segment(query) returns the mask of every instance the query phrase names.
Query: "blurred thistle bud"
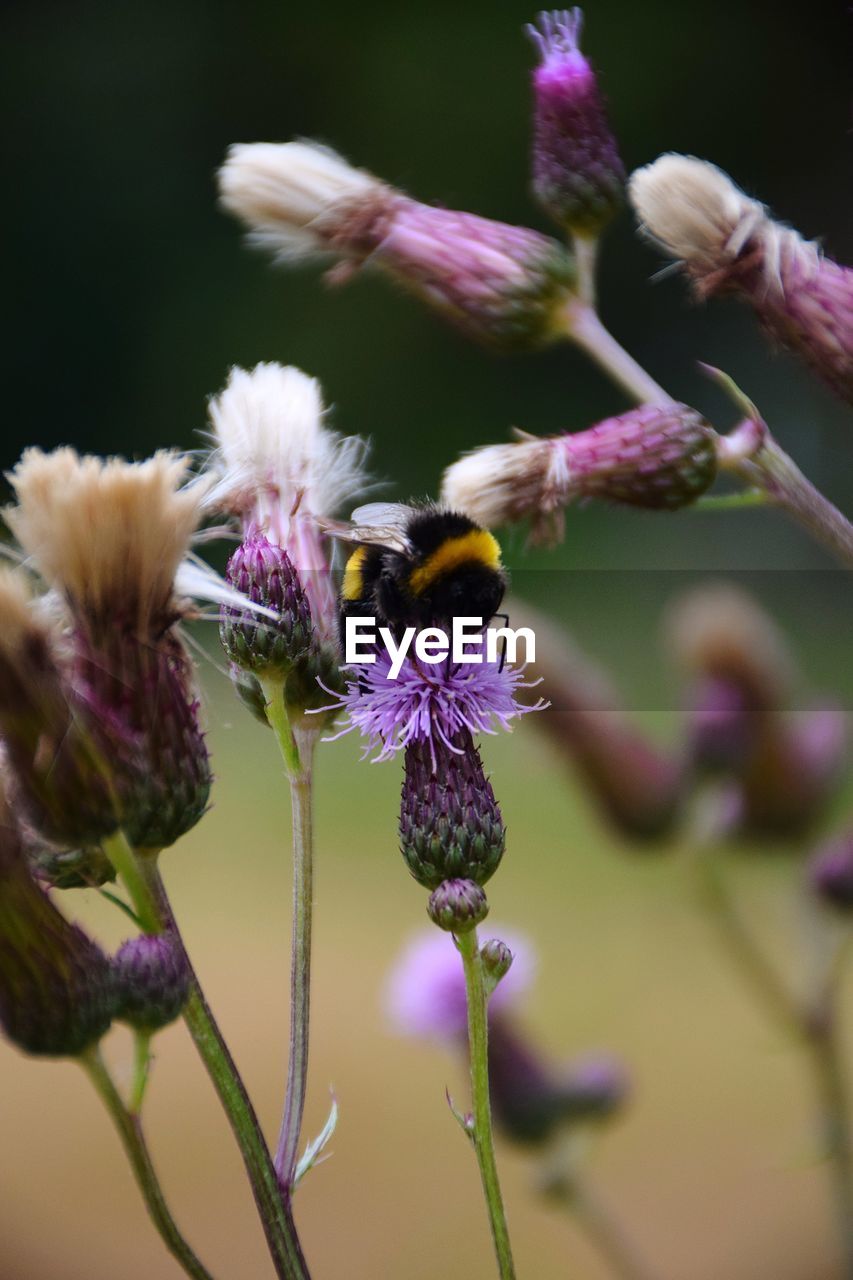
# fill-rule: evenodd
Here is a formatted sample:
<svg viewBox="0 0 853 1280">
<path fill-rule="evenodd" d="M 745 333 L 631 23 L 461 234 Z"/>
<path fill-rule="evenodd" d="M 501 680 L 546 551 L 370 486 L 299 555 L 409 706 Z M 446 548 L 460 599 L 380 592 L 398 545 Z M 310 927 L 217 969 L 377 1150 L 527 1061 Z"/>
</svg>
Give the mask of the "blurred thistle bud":
<svg viewBox="0 0 853 1280">
<path fill-rule="evenodd" d="M 505 849 L 505 829 L 492 788 L 484 772 L 479 752 L 469 732 L 465 731 L 450 745 L 414 740 L 405 748 L 405 770 L 401 801 L 400 824 L 401 851 L 412 875 L 425 888 L 436 889 L 446 880 L 465 879 L 483 885 L 497 869 Z"/>
<path fill-rule="evenodd" d="M 496 1122 L 506 1136 L 516 1142 L 527 1145 L 541 1145 L 548 1142 L 558 1129 L 567 1125 L 600 1123 L 611 1118 L 624 1104 L 628 1088 L 627 1074 L 622 1064 L 612 1057 L 601 1055 L 581 1057 L 560 1072 L 542 1057 L 534 1046 L 504 1015 L 491 1018 L 489 1032 L 489 1077 L 491 1101 Z"/>
<path fill-rule="evenodd" d="M 808 877 L 812 890 L 824 903 L 845 913 L 853 912 L 853 831 L 848 831 L 824 844 L 813 854 L 808 866 Z"/>
<path fill-rule="evenodd" d="M 269 728 L 269 723 L 266 713 L 266 700 L 259 681 L 254 674 L 231 662 L 228 671 L 232 686 L 237 696 L 249 712 L 263 725 Z"/>
<path fill-rule="evenodd" d="M 532 541 L 552 543 L 562 536 L 562 510 L 571 500 L 593 498 L 649 509 L 674 510 L 692 503 L 712 485 L 716 475 L 715 432 L 697 412 L 682 404 L 645 405 L 583 431 L 542 438 L 522 434 L 515 443 L 483 447 L 469 453 L 444 471 L 441 500 L 488 528 L 530 518 Z"/>
<path fill-rule="evenodd" d="M 598 236 L 624 201 L 625 171 L 603 104 L 594 71 L 579 46 L 583 16 L 580 7 L 565 11 L 543 12 L 526 30 L 539 51 L 541 60 L 534 72 L 533 192 L 541 207 L 557 222 L 579 235 Z"/>
<path fill-rule="evenodd" d="M 491 994 L 498 985 L 508 974 L 514 962 L 514 955 L 507 943 L 497 938 L 492 938 L 484 942 L 479 950 L 484 973 L 487 994 Z"/>
<path fill-rule="evenodd" d="M 797 672 L 781 633 L 770 618 L 750 597 L 733 586 L 721 584 L 701 589 L 682 598 L 670 612 L 669 641 L 676 658 L 693 683 L 688 728 L 690 758 L 696 770 L 728 774 L 737 780 L 740 791 L 741 830 L 761 835 L 792 836 L 802 833 L 819 817 L 839 781 L 847 751 L 847 717 L 837 704 L 817 703 L 801 711 L 790 712 Z"/>
<path fill-rule="evenodd" d="M 25 820 L 28 841 L 38 860 L 40 849 L 93 845 L 116 827 L 115 810 L 103 761 L 105 744 L 98 724 L 88 725 L 71 689 L 60 654 L 61 640 L 42 601 L 34 598 L 23 575 L 18 570 L 0 569 L 0 614 L 4 620 L 0 633 L 0 727 L 8 776 L 6 787 Z"/>
<path fill-rule="evenodd" d="M 824 256 L 816 244 L 804 241 L 796 231 L 773 220 L 763 205 L 745 195 L 720 168 L 695 157 L 667 154 L 635 172 L 629 183 L 630 196 L 644 231 L 671 256 L 682 261 L 700 300 L 716 294 L 734 294 L 748 301 L 767 332 L 778 343 L 797 354 L 846 401 L 853 402 L 853 271 Z"/>
<path fill-rule="evenodd" d="M 233 145 L 218 175 L 223 206 L 250 226 L 252 241 L 288 260 L 327 255 L 342 260 L 332 279 L 345 278 L 361 265 L 377 266 L 476 340 L 507 350 L 539 346 L 561 335 L 560 313 L 573 293 L 575 274 L 573 259 L 559 243 L 530 229 L 507 225 L 471 214 L 421 204 L 350 164 L 332 151 L 310 143 Z"/>
<path fill-rule="evenodd" d="M 177 939 L 168 933 L 157 935 L 139 935 L 124 943 L 113 958 L 113 969 L 116 993 L 116 1017 L 142 1032 L 154 1032 L 170 1024 L 180 1015 L 188 998 L 191 981 L 191 969 L 185 953 Z"/>
<path fill-rule="evenodd" d="M 633 841 L 654 841 L 672 832 L 680 815 L 688 778 L 681 762 L 659 748 L 649 737 L 631 724 L 607 675 L 583 653 L 566 630 L 531 605 L 514 597 L 509 605 L 514 626 L 531 626 L 537 638 L 536 659 L 531 671 L 541 679 L 550 696 L 549 706 L 531 720 L 580 776 L 585 791 L 617 832 Z"/>
<path fill-rule="evenodd" d="M 258 611 L 223 603 L 220 612 L 220 633 L 223 647 L 231 662 L 248 671 L 265 675 L 286 676 L 297 660 L 306 654 L 312 642 L 312 624 L 309 604 L 298 575 L 286 551 L 260 534 L 245 541 L 229 559 L 225 579 L 242 595 L 254 604 L 274 612 L 276 620 L 259 615 Z"/>
<path fill-rule="evenodd" d="M 18 501 L 3 514 L 35 569 L 55 591 L 60 610 L 54 624 L 62 633 L 62 683 L 72 722 L 72 740 L 87 744 L 90 754 L 88 789 L 98 784 L 107 798 L 87 830 L 78 805 L 65 824 L 52 768 L 46 768 L 44 831 L 64 844 L 94 842 L 120 825 L 137 847 L 161 848 L 174 842 L 197 822 L 207 806 L 211 777 L 190 660 L 175 626 L 188 606 L 176 594 L 176 579 L 201 515 L 202 485 L 186 481 L 188 459 L 163 452 L 142 463 L 80 456 L 68 448 L 48 454 L 30 448 L 9 477 Z M 52 730 L 45 714 L 41 726 L 47 735 L 43 756 L 51 766 Z"/>
<path fill-rule="evenodd" d="M 99 1041 L 112 1024 L 115 998 L 111 966 L 106 956 L 86 934 L 63 917 L 28 871 L 20 839 L 3 800 L 0 804 L 0 1024 L 9 1039 L 28 1053 L 50 1056 L 77 1056 Z"/>
<path fill-rule="evenodd" d="M 469 932 L 485 919 L 489 910 L 486 896 L 480 885 L 470 880 L 455 879 L 442 882 L 430 895 L 427 910 L 430 918 L 440 929 L 458 934 Z"/>
</svg>

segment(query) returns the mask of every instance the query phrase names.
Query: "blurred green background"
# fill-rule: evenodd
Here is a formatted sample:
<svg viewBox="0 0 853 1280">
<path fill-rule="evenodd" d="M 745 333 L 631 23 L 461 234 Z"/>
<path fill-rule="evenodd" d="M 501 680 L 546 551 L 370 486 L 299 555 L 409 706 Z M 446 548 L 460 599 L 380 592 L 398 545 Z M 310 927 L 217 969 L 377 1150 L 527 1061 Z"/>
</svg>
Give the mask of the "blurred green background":
<svg viewBox="0 0 853 1280">
<path fill-rule="evenodd" d="M 321 377 L 339 430 L 373 437 L 375 466 L 392 498 L 435 492 L 442 468 L 464 448 L 505 438 L 511 424 L 542 432 L 581 427 L 625 406 L 618 392 L 568 348 L 504 362 L 469 345 L 383 281 L 366 277 L 330 292 L 313 270 L 285 274 L 242 246 L 237 225 L 216 211 L 213 174 L 229 142 L 315 137 L 420 197 L 547 229 L 526 193 L 529 48 L 519 30 L 534 12 L 520 3 L 378 4 L 75 3 L 6 3 L 2 19 L 3 92 L 7 99 L 6 292 L 9 314 L 3 467 L 29 442 L 140 456 L 159 445 L 199 446 L 207 396 L 223 384 L 229 365 L 277 358 Z M 839 1273 L 812 1129 L 804 1064 L 744 1000 L 671 862 L 621 847 L 528 725 L 510 739 L 488 743 L 487 760 L 510 827 L 510 851 L 490 893 L 495 920 L 528 929 L 541 951 L 541 977 L 525 1020 L 556 1055 L 599 1045 L 626 1055 L 636 1078 L 635 1105 L 603 1146 L 596 1176 L 666 1280 L 828 1280 Z M 354 1280 L 489 1275 L 488 1243 L 473 1161 L 444 1104 L 444 1083 L 465 1097 L 459 1063 L 389 1036 L 379 1005 L 382 979 L 400 942 L 423 921 L 423 898 L 396 854 L 397 767 L 359 765 L 354 742 L 323 748 L 319 774 L 319 869 L 314 1049 L 308 1131 L 320 1128 L 333 1083 L 343 1110 L 333 1156 L 300 1191 L 299 1216 L 316 1276 Z M 844 262 L 851 261 L 850 27 L 847 5 L 600 0 L 588 7 L 585 46 L 599 67 L 629 168 L 672 148 L 708 157 Z M 624 695 L 665 739 L 676 732 L 677 685 L 654 651 L 665 601 L 707 570 L 738 569 L 785 621 L 814 686 L 853 697 L 847 583 L 801 533 L 770 512 L 654 516 L 592 508 L 570 513 L 565 545 L 550 556 L 524 557 L 520 536 L 508 539 L 517 581 L 569 620 L 587 648 L 617 667 Z M 164 865 L 198 965 L 271 1133 L 277 1122 L 286 1018 L 288 814 L 272 744 L 235 704 L 213 662 L 203 670 L 218 780 L 213 812 Z M 74 1067 L 27 1062 L 6 1048 L 0 1054 L 0 1278 L 7 1280 L 132 1280 L 177 1274 L 148 1227 L 111 1131 Z M 850 416 L 792 360 L 768 352 L 749 313 L 732 304 L 693 308 L 679 279 L 650 282 L 661 261 L 635 239 L 627 213 L 609 234 L 602 267 L 602 311 L 614 330 L 660 381 L 725 425 L 733 413 L 694 369 L 697 358 L 725 368 L 755 400 L 803 468 L 840 506 L 853 510 Z M 182 1030 L 163 1035 L 150 1102 L 154 1148 L 183 1224 L 224 1277 L 270 1274 L 230 1138 Z M 521 1275 L 599 1280 L 607 1274 L 571 1228 L 533 1202 L 528 1161 L 502 1150 Z M 737 874 L 770 946 L 795 922 L 796 861 L 750 860 Z M 121 919 L 81 894 L 72 900 L 108 941 L 121 940 Z M 121 1032 L 110 1048 L 117 1064 L 128 1054 Z"/>
</svg>

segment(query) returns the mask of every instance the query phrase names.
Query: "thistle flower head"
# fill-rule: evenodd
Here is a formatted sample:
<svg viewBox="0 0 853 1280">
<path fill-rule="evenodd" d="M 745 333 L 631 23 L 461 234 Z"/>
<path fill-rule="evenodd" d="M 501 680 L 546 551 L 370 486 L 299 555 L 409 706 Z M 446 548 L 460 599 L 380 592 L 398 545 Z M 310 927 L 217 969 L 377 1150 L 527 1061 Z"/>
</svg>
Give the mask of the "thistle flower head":
<svg viewBox="0 0 853 1280">
<path fill-rule="evenodd" d="M 18 504 L 5 509 L 5 519 L 31 563 L 48 584 L 60 592 L 77 618 L 95 627 L 120 625 L 133 628 L 139 637 L 155 637 L 175 618 L 174 589 L 175 577 L 202 515 L 203 485 L 187 481 L 188 459 L 164 451 L 141 463 L 79 456 L 72 448 L 62 448 L 49 453 L 29 448 L 9 476 Z"/>
<path fill-rule="evenodd" d="M 466 730 L 449 747 L 439 743 L 433 751 L 427 742 L 413 741 L 406 749 L 400 813 L 400 840 L 403 857 L 413 877 L 424 887 L 437 891 L 445 881 L 471 881 L 481 886 L 495 873 L 505 850 L 506 834 L 500 810 L 471 735 Z"/>
<path fill-rule="evenodd" d="M 559 243 L 526 228 L 511 226 L 470 214 L 421 204 L 346 163 L 331 151 L 304 143 L 245 145 L 232 149 L 219 175 L 223 204 L 250 226 L 253 240 L 287 258 L 326 252 L 347 264 L 343 275 L 366 262 L 384 271 L 477 340 L 504 348 L 532 347 L 557 338 L 560 328 L 559 314 L 574 286 L 574 261 Z"/>
<path fill-rule="evenodd" d="M 39 749 L 21 753 L 10 734 L 10 759 L 25 789 L 40 800 L 27 816 L 44 835 L 68 844 L 95 842 L 121 824 L 134 844 L 163 848 L 196 823 L 206 807 L 211 778 L 189 658 L 175 627 L 183 607 L 176 594 L 175 579 L 201 515 L 204 484 L 186 482 L 187 460 L 164 452 L 142 463 L 80 457 L 68 448 L 49 454 L 29 449 L 10 477 L 19 502 L 4 515 L 31 563 L 64 604 L 50 618 L 56 658 L 40 704 L 31 717 L 29 732 Z M 62 705 L 66 734 L 58 735 Z"/>
<path fill-rule="evenodd" d="M 462 962 L 452 938 L 447 934 L 431 929 L 411 940 L 396 961 L 388 979 L 385 994 L 385 1006 L 391 1026 L 401 1035 L 430 1040 L 456 1041 L 467 1034 L 467 1019 L 465 981 Z M 513 953 L 513 965 L 489 999 L 490 1018 L 500 1015 L 519 1003 L 532 984 L 536 968 L 535 954 L 530 941 L 521 934 L 499 929 Z"/>
<path fill-rule="evenodd" d="M 313 143 L 291 142 L 284 144 L 261 143 L 232 145 L 218 175 L 222 206 L 250 226 L 252 241 L 285 257 L 303 257 L 331 251 L 329 238 L 336 219 L 345 211 L 368 207 L 386 196 L 390 190 L 366 171 L 355 169 L 331 149 Z"/>
<path fill-rule="evenodd" d="M 248 671 L 287 675 L 298 660 L 307 654 L 314 636 L 310 608 L 304 589 L 286 551 L 260 534 L 245 541 L 230 558 L 226 574 L 228 582 L 250 602 L 274 612 L 274 621 L 252 609 L 225 604 L 221 606 L 220 635 L 224 649 L 231 662 Z"/>
<path fill-rule="evenodd" d="M 69 923 L 30 874 L 18 835 L 3 799 L 0 803 L 0 1025 L 9 1039 L 28 1053 L 51 1056 L 76 1056 L 97 1042 L 109 1028 L 114 1014 L 115 996 L 110 963 L 99 947 L 79 928 Z"/>
<path fill-rule="evenodd" d="M 539 51 L 541 60 L 533 75 L 534 105 L 533 192 L 540 205 L 556 221 L 581 234 L 598 235 L 623 201 L 625 174 L 614 135 L 608 121 L 594 71 L 579 47 L 582 19 L 580 8 L 570 10 L 540 13 L 538 23 L 527 26 L 527 32 Z"/>
<path fill-rule="evenodd" d="M 365 488 L 366 443 L 358 437 L 344 438 L 328 429 L 322 421 L 324 412 L 319 383 L 297 369 L 268 362 L 249 371 L 234 367 L 224 390 L 210 402 L 210 416 L 215 446 L 210 465 L 215 481 L 207 506 L 239 517 L 247 541 L 262 536 L 285 551 L 307 594 L 315 623 L 324 639 L 331 640 L 337 629 L 337 603 L 320 522 Z"/>
<path fill-rule="evenodd" d="M 562 508 L 574 499 L 596 498 L 642 508 L 673 510 L 694 502 L 712 483 L 716 474 L 715 432 L 697 412 L 682 404 L 653 405 L 648 404 L 579 432 L 544 438 L 524 436 L 515 443 L 485 447 L 469 453 L 446 470 L 442 484 L 442 501 L 489 528 L 528 518 L 532 520 L 531 535 L 534 541 L 552 541 L 561 534 Z"/>
<path fill-rule="evenodd" d="M 634 173 L 628 189 L 643 230 L 671 256 L 681 261 L 700 299 L 719 293 L 738 295 L 750 304 L 773 341 L 797 354 L 848 403 L 853 402 L 853 272 L 823 255 L 816 244 L 804 240 L 798 232 L 774 220 L 762 204 L 746 196 L 721 169 L 693 157 L 669 154 Z"/>
<path fill-rule="evenodd" d="M 191 980 L 191 972 L 186 953 L 175 937 L 169 933 L 158 935 L 140 935 L 129 940 L 120 947 L 112 961 L 116 998 L 116 1017 L 139 1030 L 153 1032 L 167 1026 L 179 1016 L 188 998 Z"/>
<path fill-rule="evenodd" d="M 357 729 L 365 741 L 365 754 L 376 752 L 376 761 L 386 760 L 414 743 L 426 744 L 426 753 L 433 763 L 439 749 L 459 754 L 453 743 L 462 734 L 494 734 L 501 730 L 511 730 L 514 719 L 546 705 L 541 701 L 525 705 L 518 699 L 518 692 L 533 685 L 524 679 L 524 668 L 486 662 L 465 664 L 443 663 L 425 666 L 412 659 L 405 659 L 396 678 L 391 678 L 392 660 L 384 648 L 371 664 L 353 666 L 336 708 L 345 712 L 346 722 L 336 738 Z"/>
<path fill-rule="evenodd" d="M 809 862 L 808 877 L 813 892 L 828 905 L 844 913 L 853 912 L 853 832 L 848 831 L 826 843 L 816 851 Z"/>
</svg>

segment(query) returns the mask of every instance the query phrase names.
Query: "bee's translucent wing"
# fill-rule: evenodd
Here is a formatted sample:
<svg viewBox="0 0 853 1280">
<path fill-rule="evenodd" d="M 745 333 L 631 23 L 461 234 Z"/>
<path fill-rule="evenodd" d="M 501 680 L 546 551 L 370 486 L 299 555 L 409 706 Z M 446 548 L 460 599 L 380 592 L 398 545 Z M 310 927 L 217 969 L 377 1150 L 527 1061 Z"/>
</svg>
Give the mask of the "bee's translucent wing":
<svg viewBox="0 0 853 1280">
<path fill-rule="evenodd" d="M 370 503 L 355 509 L 350 522 L 325 520 L 320 523 L 327 533 L 342 540 L 356 543 L 380 546 L 405 553 L 411 551 L 411 544 L 406 532 L 408 523 L 414 513 L 414 509 L 402 504 L 380 503 Z"/>
</svg>

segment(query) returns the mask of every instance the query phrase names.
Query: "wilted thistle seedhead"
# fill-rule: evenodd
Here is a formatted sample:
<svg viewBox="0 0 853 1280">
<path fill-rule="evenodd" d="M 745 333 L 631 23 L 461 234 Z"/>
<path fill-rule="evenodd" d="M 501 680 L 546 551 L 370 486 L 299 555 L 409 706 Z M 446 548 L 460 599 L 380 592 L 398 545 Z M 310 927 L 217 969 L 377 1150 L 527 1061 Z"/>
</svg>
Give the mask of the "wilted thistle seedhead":
<svg viewBox="0 0 853 1280">
<path fill-rule="evenodd" d="M 254 241 L 288 259 L 321 255 L 339 258 L 344 266 L 341 277 L 363 264 L 380 268 L 477 340 L 504 349 L 536 347 L 559 336 L 558 315 L 574 288 L 574 260 L 558 242 L 526 228 L 507 225 L 468 213 L 425 205 L 411 199 L 363 171 L 355 169 L 332 151 L 309 143 L 286 143 L 233 146 L 219 174 L 222 205 L 249 225 Z"/>
<path fill-rule="evenodd" d="M 110 963 L 98 946 L 79 928 L 66 921 L 28 871 L 21 843 L 4 805 L 0 814 L 0 1024 L 10 1040 L 29 1053 L 50 1056 L 76 1056 L 95 1044 L 109 1028 L 114 1014 L 115 996 Z"/>
<path fill-rule="evenodd" d="M 243 669 L 257 674 L 284 677 L 291 671 L 295 662 L 306 654 L 312 642 L 313 630 L 309 604 L 298 575 L 286 551 L 261 535 L 246 540 L 231 556 L 226 573 L 227 581 L 251 602 L 273 611 L 277 616 L 276 621 L 255 611 L 225 604 L 221 606 L 220 636 L 228 659 Z"/>
<path fill-rule="evenodd" d="M 415 740 L 406 748 L 400 819 L 401 851 L 414 878 L 427 889 L 435 889 L 446 880 L 465 879 L 483 885 L 497 869 L 505 849 L 505 828 L 490 784 L 485 775 L 479 753 L 470 734 L 461 734 L 452 747 Z"/>
<path fill-rule="evenodd" d="M 849 914 L 853 909 L 853 832 L 847 832 L 829 841 L 817 850 L 810 860 L 808 871 L 809 882 L 813 891 L 823 902 L 840 911 Z"/>
<path fill-rule="evenodd" d="M 783 837 L 801 834 L 819 817 L 839 781 L 847 753 L 848 719 L 839 705 L 815 703 L 804 711 L 789 711 L 797 671 L 775 624 L 750 597 L 731 586 L 720 585 L 696 591 L 677 603 L 670 617 L 670 637 L 677 658 L 694 681 L 688 729 L 688 747 L 695 770 L 727 773 L 736 779 L 741 793 L 741 829 L 757 834 Z"/>
<path fill-rule="evenodd" d="M 723 171 L 710 163 L 688 156 L 668 154 L 634 173 L 630 181 L 630 195 L 644 231 L 671 256 L 682 261 L 700 299 L 717 294 L 734 294 L 748 301 L 771 338 L 800 356 L 845 400 L 853 402 L 853 271 L 824 256 L 816 244 L 805 242 L 796 231 L 772 220 L 764 206 L 746 196 Z"/>
<path fill-rule="evenodd" d="M 489 910 L 486 896 L 480 885 L 470 880 L 455 879 L 442 882 L 432 893 L 429 899 L 427 910 L 431 920 L 441 929 L 458 934 L 469 932 L 485 919 Z"/>
<path fill-rule="evenodd" d="M 186 482 L 187 460 L 164 452 L 138 464 L 79 456 L 71 449 L 59 449 L 50 454 L 28 449 L 10 477 L 19 504 L 4 511 L 5 518 L 41 576 L 55 591 L 60 611 L 53 621 L 63 651 L 55 679 L 65 700 L 69 734 L 54 747 L 54 731 L 44 707 L 33 728 L 45 738 L 34 759 L 45 764 L 41 820 L 33 805 L 30 820 L 48 836 L 66 845 L 94 843 L 121 824 L 134 844 L 151 848 L 169 845 L 194 825 L 206 808 L 211 778 L 189 657 L 175 628 L 185 605 L 175 595 L 175 579 L 200 516 L 201 487 Z M 58 766 L 71 749 L 88 753 L 84 782 L 76 799 Z M 99 802 L 86 808 L 81 801 L 94 790 Z M 25 784 L 22 766 L 10 749 L 13 767 Z"/>
<path fill-rule="evenodd" d="M 625 170 L 605 111 L 594 71 L 578 46 L 583 18 L 580 8 L 543 14 L 526 30 L 540 52 L 541 62 L 534 72 L 533 193 L 544 210 L 555 220 L 581 235 L 597 236 L 624 201 Z"/>
<path fill-rule="evenodd" d="M 140 935 L 124 943 L 112 960 L 117 1002 L 116 1017 L 140 1031 L 154 1032 L 173 1022 L 182 1012 L 190 991 L 191 973 L 189 962 L 180 943 L 171 934 Z"/>
<path fill-rule="evenodd" d="M 530 518 L 532 541 L 552 542 L 562 535 L 562 509 L 572 500 L 592 498 L 653 510 L 675 510 L 694 502 L 714 481 L 717 470 L 714 430 L 697 412 L 682 404 L 653 405 L 648 404 L 580 432 L 542 438 L 523 435 L 517 442 L 475 450 L 447 468 L 442 481 L 442 500 L 486 527 L 495 527 Z"/>
</svg>

